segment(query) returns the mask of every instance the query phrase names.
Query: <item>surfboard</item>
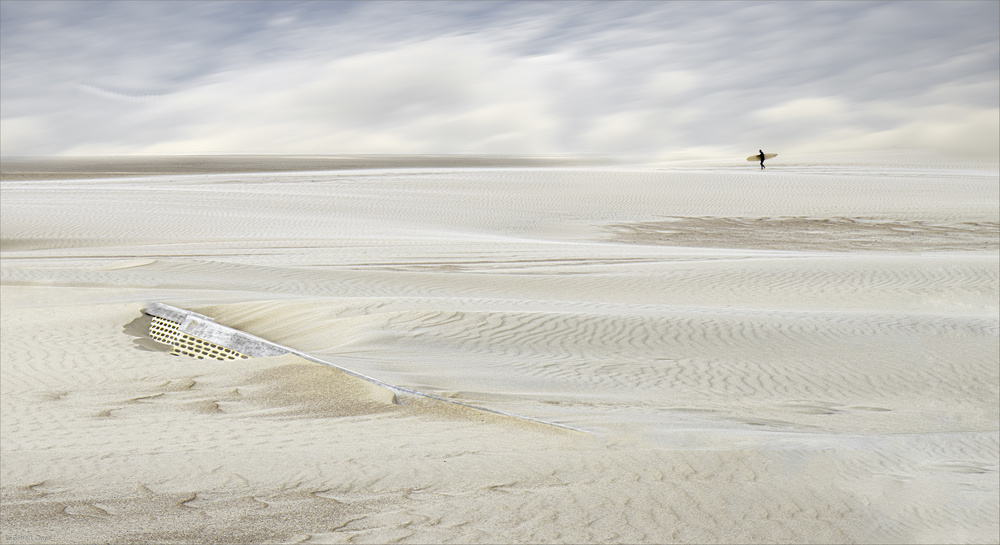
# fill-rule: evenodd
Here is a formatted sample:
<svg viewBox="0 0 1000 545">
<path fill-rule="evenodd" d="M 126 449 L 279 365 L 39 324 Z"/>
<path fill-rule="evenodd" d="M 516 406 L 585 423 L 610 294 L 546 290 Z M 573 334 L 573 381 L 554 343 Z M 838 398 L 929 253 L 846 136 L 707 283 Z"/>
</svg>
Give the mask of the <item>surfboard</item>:
<svg viewBox="0 0 1000 545">
<path fill-rule="evenodd" d="M 747 161 L 760 161 L 760 158 L 759 154 L 757 155 L 748 156 Z M 777 156 L 777 154 L 775 153 L 765 153 L 764 156 L 765 160 L 770 159 Z"/>
</svg>

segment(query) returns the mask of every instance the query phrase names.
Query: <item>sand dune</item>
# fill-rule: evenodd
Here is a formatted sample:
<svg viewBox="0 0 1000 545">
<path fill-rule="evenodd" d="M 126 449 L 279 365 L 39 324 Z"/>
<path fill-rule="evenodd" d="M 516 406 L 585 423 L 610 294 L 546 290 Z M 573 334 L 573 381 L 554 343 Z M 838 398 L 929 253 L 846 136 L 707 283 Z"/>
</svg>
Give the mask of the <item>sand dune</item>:
<svg viewBox="0 0 1000 545">
<path fill-rule="evenodd" d="M 279 163 L 284 173 L 257 172 L 270 159 L 135 163 L 139 174 L 74 163 L 48 181 L 40 167 L 0 185 L 0 324 L 1 539 L 5 542 L 732 542 L 992 543 L 1000 538 L 999 468 L 1000 202 L 996 162 L 931 164 L 905 154 L 789 158 L 781 169 L 707 162 L 646 166 L 526 166 L 518 163 L 350 162 Z M 132 325 L 148 301 L 163 301 L 387 383 L 478 406 L 579 428 L 582 433 L 449 403 L 398 399 L 392 390 L 294 355 L 226 361 L 170 356 Z"/>
</svg>

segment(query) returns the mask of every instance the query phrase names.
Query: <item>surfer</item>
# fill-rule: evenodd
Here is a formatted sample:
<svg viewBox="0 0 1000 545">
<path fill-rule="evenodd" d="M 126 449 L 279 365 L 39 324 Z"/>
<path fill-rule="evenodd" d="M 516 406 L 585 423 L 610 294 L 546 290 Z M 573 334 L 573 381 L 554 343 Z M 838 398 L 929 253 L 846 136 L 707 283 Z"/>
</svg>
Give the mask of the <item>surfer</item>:
<svg viewBox="0 0 1000 545">
<path fill-rule="evenodd" d="M 758 156 L 760 160 L 760 163 L 761 169 L 765 169 L 764 163 L 765 157 L 765 153 L 761 150 L 759 150 L 759 152 Z"/>
</svg>

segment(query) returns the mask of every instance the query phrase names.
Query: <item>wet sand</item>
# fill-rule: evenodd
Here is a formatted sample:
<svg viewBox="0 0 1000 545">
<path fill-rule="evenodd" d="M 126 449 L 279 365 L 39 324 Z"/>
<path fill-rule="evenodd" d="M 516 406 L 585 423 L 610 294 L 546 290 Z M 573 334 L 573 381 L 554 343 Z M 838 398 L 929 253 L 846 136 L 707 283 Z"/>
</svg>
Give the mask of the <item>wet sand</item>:
<svg viewBox="0 0 1000 545">
<path fill-rule="evenodd" d="M 528 167 L 582 166 L 610 161 L 595 157 L 548 157 L 448 155 L 355 155 L 340 156 L 280 155 L 262 156 L 240 155 L 168 156 L 19 157 L 5 157 L 0 168 L 0 181 L 109 178 L 154 175 L 219 174 L 273 172 L 293 172 L 374 169 Z"/>
</svg>

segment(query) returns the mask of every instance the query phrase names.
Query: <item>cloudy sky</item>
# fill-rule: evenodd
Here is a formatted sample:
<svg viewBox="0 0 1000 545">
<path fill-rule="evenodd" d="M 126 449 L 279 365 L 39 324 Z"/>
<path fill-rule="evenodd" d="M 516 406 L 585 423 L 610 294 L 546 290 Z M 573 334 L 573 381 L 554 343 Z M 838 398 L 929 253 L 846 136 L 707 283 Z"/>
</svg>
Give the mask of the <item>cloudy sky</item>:
<svg viewBox="0 0 1000 545">
<path fill-rule="evenodd" d="M 3 155 L 199 154 L 214 153 L 406 153 L 611 154 L 663 157 L 691 154 L 750 154 L 760 148 L 778 152 L 842 151 L 910 148 L 1000 156 L 1000 1 L 895 2 L 415 2 L 46 2 L 0 2 L 0 142 Z"/>
</svg>

